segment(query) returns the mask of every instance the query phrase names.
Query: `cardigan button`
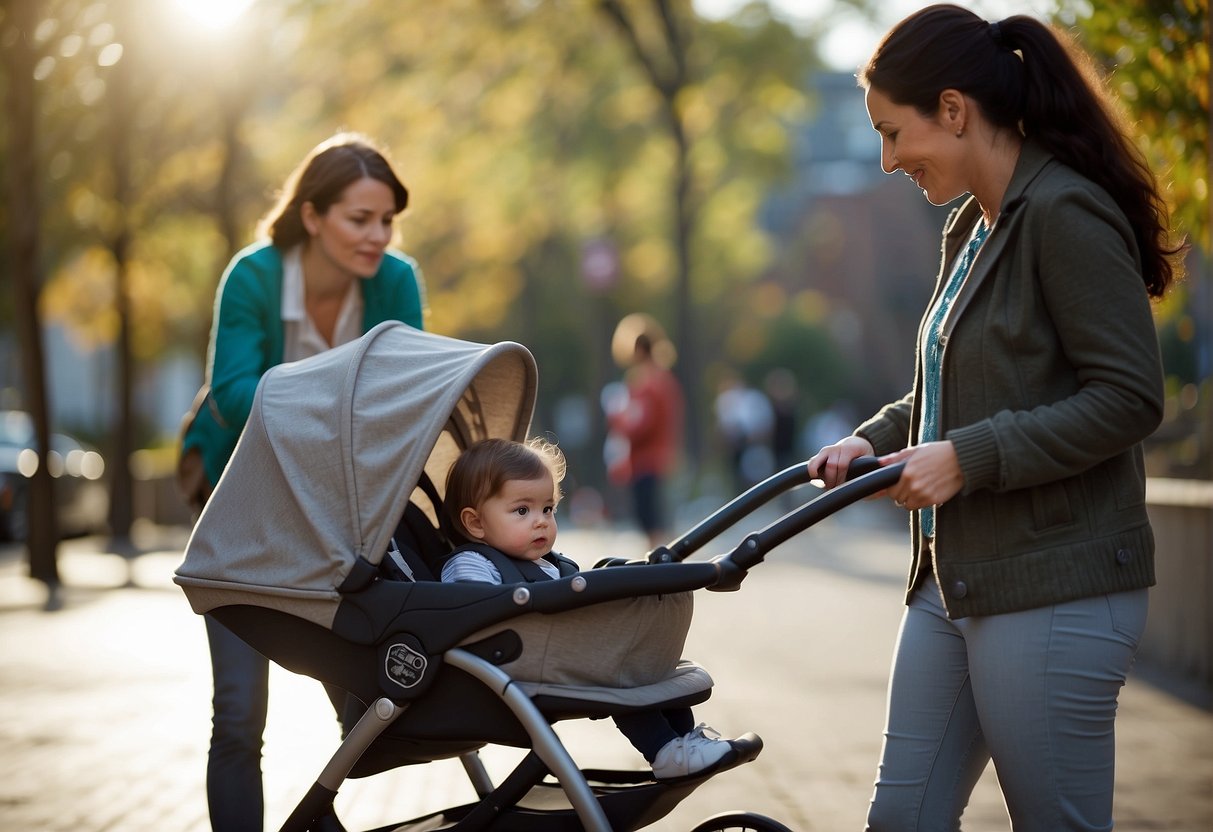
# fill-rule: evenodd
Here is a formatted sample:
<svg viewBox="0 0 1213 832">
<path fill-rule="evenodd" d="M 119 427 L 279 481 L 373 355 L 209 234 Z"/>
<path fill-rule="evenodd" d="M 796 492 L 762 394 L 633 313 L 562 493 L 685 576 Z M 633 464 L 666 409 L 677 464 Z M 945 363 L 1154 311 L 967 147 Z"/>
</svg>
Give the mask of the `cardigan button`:
<svg viewBox="0 0 1213 832">
<path fill-rule="evenodd" d="M 967 594 L 967 584 L 961 580 L 956 580 L 951 587 L 951 598 L 958 600 L 963 599 Z"/>
<path fill-rule="evenodd" d="M 1129 549 L 1119 549 L 1116 553 L 1116 560 L 1119 565 L 1126 565 L 1132 559 L 1132 555 Z"/>
</svg>

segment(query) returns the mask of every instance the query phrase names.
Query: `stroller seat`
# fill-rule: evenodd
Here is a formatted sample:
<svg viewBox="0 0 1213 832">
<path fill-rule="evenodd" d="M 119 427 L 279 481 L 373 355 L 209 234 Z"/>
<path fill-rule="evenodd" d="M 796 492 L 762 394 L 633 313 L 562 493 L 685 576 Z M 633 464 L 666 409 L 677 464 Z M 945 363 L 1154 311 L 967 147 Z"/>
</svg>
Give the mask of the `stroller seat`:
<svg viewBox="0 0 1213 832">
<path fill-rule="evenodd" d="M 739 738 L 735 755 L 708 774 L 671 783 L 655 781 L 645 770 L 579 770 L 549 726 L 565 719 L 601 719 L 641 709 L 692 706 L 708 700 L 713 682 L 706 670 L 695 662 L 680 660 L 672 672 L 648 684 L 626 687 L 517 680 L 502 670 L 526 651 L 528 629 L 542 632 L 558 623 L 563 616 L 529 613 L 480 629 L 441 656 L 444 666 L 425 695 L 412 700 L 393 698 L 378 672 L 384 644 L 359 644 L 286 612 L 249 605 L 228 605 L 209 613 L 280 665 L 346 690 L 350 696 L 344 716 L 347 737 L 284 830 L 308 828 L 303 820 L 329 810 L 342 779 L 366 777 L 400 767 L 460 756 L 482 796 L 480 801 L 383 828 L 406 832 L 429 829 L 564 830 L 583 829 L 578 807 L 592 800 L 614 830 L 639 829 L 662 817 L 711 776 L 757 758 L 763 743 L 753 734 Z M 389 592 L 411 582 L 440 594 L 464 595 L 462 586 L 436 583 L 432 569 L 445 542 L 411 501 L 392 541 L 394 557 L 386 558 L 371 586 Z M 487 743 L 533 749 L 501 785 L 491 787 L 475 753 Z M 628 598 L 594 605 L 602 622 L 619 615 L 611 605 L 631 602 Z M 560 780 L 575 777 L 583 782 L 584 793 L 578 801 Z M 507 806 L 485 827 L 484 806 Z M 396 620 L 409 615 L 392 608 Z"/>
<path fill-rule="evenodd" d="M 215 608 L 209 613 L 284 667 L 348 691 L 364 708 L 380 696 L 410 703 L 410 712 L 397 721 L 388 735 L 435 741 L 525 746 L 530 739 L 501 707 L 498 696 L 461 674 L 444 670 L 433 682 L 439 689 L 418 698 L 391 681 L 392 673 L 381 672 L 393 661 L 385 644 L 391 633 L 411 632 L 428 655 L 454 646 L 507 672 L 511 685 L 524 693 L 550 721 L 609 717 L 641 708 L 691 706 L 709 698 L 713 680 L 704 667 L 679 656 L 690 614 L 690 592 L 676 593 L 661 599 L 625 597 L 557 614 L 518 611 L 511 587 L 443 584 L 436 579 L 440 563 L 451 547 L 414 500 L 410 500 L 377 572 L 355 590 L 346 585 L 347 603 L 359 611 L 357 629 L 340 620 L 331 631 L 284 612 L 246 604 Z M 599 643 L 592 655 L 577 649 L 567 654 L 551 645 L 557 633 L 565 649 L 594 637 L 606 642 L 616 621 L 630 634 L 635 616 L 659 607 L 671 609 L 665 620 L 674 631 L 671 643 L 644 648 L 632 639 L 613 645 Z M 495 601 L 508 596 L 510 616 L 499 623 L 476 627 L 473 607 L 484 597 Z M 422 601 L 397 600 L 401 588 L 427 593 Z M 489 618 L 496 617 L 500 604 L 491 604 Z M 627 674 L 616 667 L 626 659 Z M 615 684 L 594 683 L 605 678 Z"/>
</svg>

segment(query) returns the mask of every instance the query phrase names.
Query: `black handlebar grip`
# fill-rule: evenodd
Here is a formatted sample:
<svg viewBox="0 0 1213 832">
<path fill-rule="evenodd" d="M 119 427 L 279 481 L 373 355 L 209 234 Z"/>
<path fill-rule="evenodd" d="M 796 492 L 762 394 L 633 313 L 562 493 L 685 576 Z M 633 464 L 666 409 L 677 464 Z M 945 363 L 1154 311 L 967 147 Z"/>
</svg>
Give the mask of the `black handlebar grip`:
<svg viewBox="0 0 1213 832">
<path fill-rule="evenodd" d="M 875 456 L 861 456 L 853 459 L 848 468 L 846 479 L 849 481 L 869 473 L 882 467 Z"/>
</svg>

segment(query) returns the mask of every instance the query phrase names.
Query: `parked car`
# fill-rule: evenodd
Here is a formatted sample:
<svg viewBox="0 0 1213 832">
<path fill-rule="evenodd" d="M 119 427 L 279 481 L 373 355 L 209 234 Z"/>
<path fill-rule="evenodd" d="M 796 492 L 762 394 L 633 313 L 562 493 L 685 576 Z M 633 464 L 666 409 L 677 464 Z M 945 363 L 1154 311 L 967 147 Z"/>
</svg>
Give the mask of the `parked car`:
<svg viewBox="0 0 1213 832">
<path fill-rule="evenodd" d="M 108 506 L 108 491 L 103 479 L 105 464 L 101 454 L 70 435 L 55 432 L 51 437 L 51 448 L 47 461 L 52 476 L 56 478 L 55 492 L 60 533 L 64 536 L 76 536 L 103 531 L 107 522 Z M 32 420 L 26 412 L 0 410 L 0 540 L 18 541 L 26 539 L 28 532 L 27 505 L 29 497 L 29 482 L 39 463 Z"/>
</svg>

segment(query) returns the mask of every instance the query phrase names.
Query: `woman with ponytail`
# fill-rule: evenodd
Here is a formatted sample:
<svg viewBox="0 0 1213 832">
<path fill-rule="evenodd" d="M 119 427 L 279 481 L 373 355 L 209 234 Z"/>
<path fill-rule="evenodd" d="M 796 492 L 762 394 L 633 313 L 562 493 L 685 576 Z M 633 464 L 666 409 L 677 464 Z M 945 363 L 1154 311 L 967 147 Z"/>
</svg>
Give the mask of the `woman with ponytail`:
<svg viewBox="0 0 1213 832">
<path fill-rule="evenodd" d="M 1021 15 L 991 23 L 956 5 L 934 5 L 912 14 L 890 30 L 858 75 L 873 126 L 881 136 L 883 169 L 907 174 L 934 205 L 968 197 L 946 221 L 936 290 L 920 324 L 913 383 L 908 393 L 809 460 L 809 470 L 833 487 L 856 456 L 877 454 L 883 463 L 905 462 L 903 475 L 886 495 L 909 513 L 913 555 L 890 683 L 885 741 L 866 827 L 871 831 L 955 830 L 979 776 L 992 759 L 1015 832 L 1112 829 L 1116 704 L 1146 622 L 1147 588 L 1154 584 L 1154 542 L 1146 511 L 1142 444 L 1163 418 L 1163 374 L 1150 303 L 1176 279 L 1180 246 L 1169 241 L 1167 210 L 1154 178 L 1082 51 L 1043 23 Z"/>
</svg>

